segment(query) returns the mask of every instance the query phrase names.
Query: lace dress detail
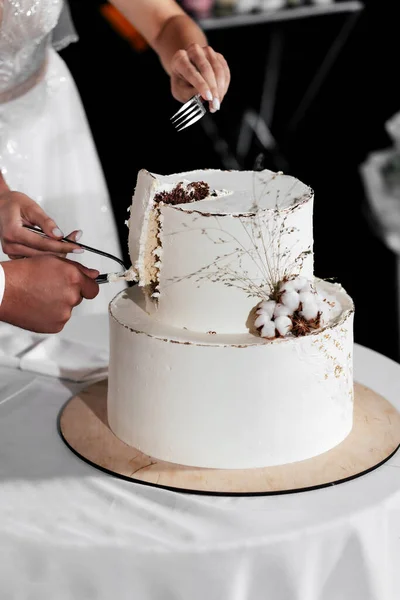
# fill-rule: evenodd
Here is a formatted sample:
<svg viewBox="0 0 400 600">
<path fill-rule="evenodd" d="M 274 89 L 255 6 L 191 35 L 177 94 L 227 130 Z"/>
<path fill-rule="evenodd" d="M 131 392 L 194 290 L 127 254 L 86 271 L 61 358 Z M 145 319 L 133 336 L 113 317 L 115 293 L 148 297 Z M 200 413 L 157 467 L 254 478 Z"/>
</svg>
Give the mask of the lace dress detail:
<svg viewBox="0 0 400 600">
<path fill-rule="evenodd" d="M 31 77 L 34 73 L 39 71 L 45 60 L 47 47 L 51 42 L 52 32 L 57 24 L 63 4 L 61 0 L 0 0 L 1 12 L 2 12 L 0 30 L 0 93 L 7 92 L 20 85 Z"/>
</svg>

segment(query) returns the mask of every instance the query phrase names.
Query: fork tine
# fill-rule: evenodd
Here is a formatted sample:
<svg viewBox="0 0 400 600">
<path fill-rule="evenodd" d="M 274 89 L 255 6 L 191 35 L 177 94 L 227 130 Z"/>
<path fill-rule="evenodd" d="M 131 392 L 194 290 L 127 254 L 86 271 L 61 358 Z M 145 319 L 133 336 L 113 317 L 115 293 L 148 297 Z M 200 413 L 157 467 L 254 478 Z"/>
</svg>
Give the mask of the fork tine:
<svg viewBox="0 0 400 600">
<path fill-rule="evenodd" d="M 172 122 L 175 127 L 179 127 L 182 123 L 183 122 L 198 112 L 201 109 L 196 105 L 194 105 L 180 115 Z"/>
<path fill-rule="evenodd" d="M 184 124 L 182 122 L 180 125 L 177 129 L 177 131 L 180 131 L 193 124 L 203 117 L 206 111 L 200 110 L 199 111 L 191 120 L 190 120 Z"/>
<path fill-rule="evenodd" d="M 193 124 L 199 120 L 206 113 L 206 109 L 204 105 L 200 95 L 196 95 L 186 102 L 170 119 L 173 125 L 178 132 Z"/>
<path fill-rule="evenodd" d="M 171 120 L 173 120 L 181 113 L 190 107 L 194 105 L 196 105 L 196 101 L 195 97 L 193 97 L 190 99 L 180 107 L 180 108 L 171 118 Z"/>
</svg>

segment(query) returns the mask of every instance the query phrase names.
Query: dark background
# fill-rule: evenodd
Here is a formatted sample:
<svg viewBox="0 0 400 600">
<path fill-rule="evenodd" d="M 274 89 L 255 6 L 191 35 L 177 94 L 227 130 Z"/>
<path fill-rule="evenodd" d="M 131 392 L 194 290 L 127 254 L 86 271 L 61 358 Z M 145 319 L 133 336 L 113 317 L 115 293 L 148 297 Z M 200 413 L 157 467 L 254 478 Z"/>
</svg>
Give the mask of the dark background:
<svg viewBox="0 0 400 600">
<path fill-rule="evenodd" d="M 365 1 L 365 8 L 321 90 L 294 134 L 287 135 L 286 125 L 316 67 L 322 59 L 344 22 L 344 16 L 326 16 L 284 24 L 285 52 L 272 131 L 279 140 L 288 164 L 288 173 L 301 179 L 315 190 L 314 226 L 315 273 L 319 277 L 336 277 L 352 296 L 356 304 L 355 341 L 400 361 L 398 328 L 399 302 L 396 279 L 396 257 L 377 236 L 365 215 L 366 201 L 358 168 L 370 152 L 390 145 L 383 123 L 394 113 L 400 110 L 400 94 L 397 82 L 398 72 L 400 19 L 394 2 Z M 98 1 L 70 0 L 71 11 L 80 39 L 61 53 L 73 74 L 82 98 L 106 177 L 120 231 L 122 245 L 126 253 L 127 231 L 124 225 L 138 170 L 143 168 L 164 174 L 199 168 L 224 168 L 200 124 L 178 134 L 171 128 L 169 117 L 180 107 L 170 94 L 169 81 L 153 51 L 138 52 L 116 33 L 100 13 Z M 247 107 L 258 107 L 271 24 L 208 32 L 209 43 L 226 57 L 232 73 L 232 83 L 221 110 L 212 118 L 229 142 L 234 146 L 241 116 Z M 246 166 L 251 169 L 260 150 L 254 142 Z M 264 161 L 265 168 L 276 169 L 274 157 L 266 155 Z"/>
</svg>

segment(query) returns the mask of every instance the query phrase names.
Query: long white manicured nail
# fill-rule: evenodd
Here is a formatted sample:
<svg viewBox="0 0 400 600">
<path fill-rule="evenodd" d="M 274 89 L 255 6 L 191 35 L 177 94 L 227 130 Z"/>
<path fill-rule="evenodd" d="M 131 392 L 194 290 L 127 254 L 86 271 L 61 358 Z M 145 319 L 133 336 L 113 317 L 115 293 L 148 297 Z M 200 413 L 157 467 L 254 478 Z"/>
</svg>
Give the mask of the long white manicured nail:
<svg viewBox="0 0 400 600">
<path fill-rule="evenodd" d="M 64 235 L 61 230 L 57 227 L 55 228 L 54 228 L 52 232 L 54 236 L 59 237 L 64 237 Z"/>
<path fill-rule="evenodd" d="M 208 101 L 212 101 L 213 97 L 211 91 L 209 90 L 208 89 L 205 95 L 206 100 Z"/>
<path fill-rule="evenodd" d="M 215 110 L 213 111 L 218 111 L 220 108 L 220 102 L 218 98 L 213 98 L 212 103 L 212 108 Z"/>
<path fill-rule="evenodd" d="M 75 235 L 75 241 L 77 241 L 81 239 L 83 232 L 82 230 L 78 230 Z"/>
<path fill-rule="evenodd" d="M 72 252 L 76 254 L 79 254 L 84 253 L 84 249 L 82 248 L 75 248 L 77 249 L 73 249 Z"/>
</svg>

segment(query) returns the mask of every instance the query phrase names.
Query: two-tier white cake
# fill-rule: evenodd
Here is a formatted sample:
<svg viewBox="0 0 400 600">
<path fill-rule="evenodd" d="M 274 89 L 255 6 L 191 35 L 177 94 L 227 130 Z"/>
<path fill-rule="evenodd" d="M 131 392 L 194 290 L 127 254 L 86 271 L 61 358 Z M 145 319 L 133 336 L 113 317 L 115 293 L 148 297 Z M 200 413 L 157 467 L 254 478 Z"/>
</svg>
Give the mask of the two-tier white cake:
<svg viewBox="0 0 400 600">
<path fill-rule="evenodd" d="M 313 273 L 313 191 L 298 180 L 279 173 L 205 170 L 162 176 L 142 170 L 138 176 L 129 222 L 129 246 L 133 276 L 140 284 L 119 294 L 110 305 L 110 360 L 108 390 L 108 418 L 111 429 L 124 442 L 155 458 L 190 466 L 237 469 L 268 466 L 303 460 L 325 452 L 341 442 L 352 429 L 353 409 L 352 353 L 353 349 L 353 302 L 340 285 L 316 279 Z"/>
</svg>

